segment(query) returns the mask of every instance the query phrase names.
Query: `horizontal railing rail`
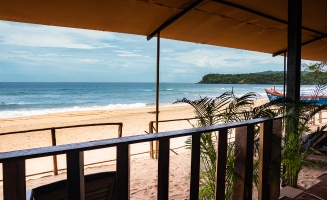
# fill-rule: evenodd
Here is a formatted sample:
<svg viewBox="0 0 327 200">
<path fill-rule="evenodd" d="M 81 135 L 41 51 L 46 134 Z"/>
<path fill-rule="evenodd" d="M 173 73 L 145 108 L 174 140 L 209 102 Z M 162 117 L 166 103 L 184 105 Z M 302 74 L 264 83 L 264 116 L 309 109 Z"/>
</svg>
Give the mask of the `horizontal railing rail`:
<svg viewBox="0 0 327 200">
<path fill-rule="evenodd" d="M 14 134 L 21 133 L 36 132 L 41 131 L 45 131 L 53 129 L 64 129 L 71 128 L 84 127 L 97 126 L 114 125 L 119 125 L 117 126 L 122 127 L 123 125 L 123 123 L 119 122 L 115 123 L 102 123 L 84 124 L 76 125 L 64 126 L 60 126 L 47 128 L 33 129 L 20 131 L 6 132 L 0 133 L 0 136 Z M 121 130 L 119 133 L 119 134 L 121 138 Z"/>
<path fill-rule="evenodd" d="M 119 122 L 115 122 L 117 123 L 100 123 L 84 124 L 65 126 L 60 126 L 47 128 L 33 129 L 20 131 L 16 131 L 0 133 L 0 137 L 6 135 L 18 134 L 25 133 L 35 132 L 44 131 L 51 131 L 51 134 L 52 146 L 56 146 L 57 145 L 56 134 L 56 130 L 62 129 L 66 129 L 83 127 L 102 126 L 109 126 L 114 125 L 118 126 L 118 137 L 122 137 L 122 131 L 123 123 Z M 58 175 L 58 167 L 57 156 L 55 155 L 53 155 L 53 171 L 54 175 Z M 39 173 L 38 173 L 34 175 L 41 174 Z"/>
<path fill-rule="evenodd" d="M 0 153 L 0 162 L 3 166 L 3 188 L 4 200 L 14 199 L 21 200 L 26 199 L 25 192 L 26 188 L 25 175 L 25 160 L 28 159 L 61 154 L 66 154 L 67 164 L 67 186 L 68 196 L 70 200 L 84 199 L 84 182 L 82 181 L 84 177 L 84 151 L 112 147 L 117 147 L 116 164 L 116 191 L 117 199 L 121 200 L 130 199 L 129 190 L 130 177 L 129 172 L 130 165 L 129 156 L 129 146 L 136 143 L 147 142 L 155 140 L 159 140 L 158 176 L 157 195 L 159 199 L 168 199 L 169 193 L 169 155 L 170 139 L 173 138 L 187 136 L 192 136 L 191 162 L 190 183 L 190 199 L 198 199 L 199 191 L 200 151 L 200 135 L 204 133 L 218 131 L 217 150 L 216 187 L 216 195 L 215 199 L 224 199 L 225 191 L 226 158 L 227 146 L 227 130 L 231 128 L 242 128 L 237 131 L 236 143 L 239 143 L 243 153 L 239 155 L 237 166 L 240 171 L 241 176 L 237 180 L 237 190 L 235 199 L 250 199 L 248 191 L 252 191 L 252 184 L 248 183 L 252 181 L 253 159 L 253 149 L 254 125 L 260 123 L 260 149 L 259 180 L 258 200 L 268 199 L 272 195 L 276 194 L 277 186 L 268 181 L 269 172 L 271 166 L 269 166 L 270 160 L 280 152 L 280 140 L 278 145 L 273 148 L 269 141 L 271 136 L 281 134 L 281 122 L 280 118 L 274 118 L 270 119 L 256 119 L 247 121 L 224 124 L 174 131 L 163 132 L 156 134 L 150 134 L 86 142 L 22 150 Z M 278 183 L 278 196 L 279 194 L 279 181 Z"/>
<path fill-rule="evenodd" d="M 154 148 L 153 141 L 150 141 L 150 149 L 149 154 L 150 152 L 150 158 L 158 158 L 158 141 L 155 141 L 155 150 Z M 174 122 L 179 121 L 188 121 L 197 119 L 199 118 L 194 117 L 192 118 L 181 118 L 177 119 L 163 120 L 159 120 L 158 123 Z M 154 130 L 155 131 L 154 123 L 156 123 L 156 121 L 150 121 L 149 124 L 149 130 L 145 133 L 152 134 Z"/>
<path fill-rule="evenodd" d="M 154 141 L 150 141 L 149 146 L 150 146 L 150 150 L 149 155 L 150 153 L 150 158 L 158 158 L 158 141 L 155 141 L 155 145 L 154 146 Z M 190 120 L 199 120 L 199 117 L 194 117 L 190 118 L 180 118 L 165 120 L 159 120 L 158 123 L 176 122 L 179 121 L 186 121 L 190 122 Z M 149 128 L 148 132 L 144 131 L 148 134 L 153 134 L 156 130 L 154 124 L 157 122 L 155 121 L 150 121 L 149 124 Z M 277 109 L 271 109 L 274 111 L 279 110 Z M 214 117 L 218 115 L 213 115 L 212 117 Z M 233 139 L 231 136 L 229 139 Z M 238 114 L 242 114 L 240 113 L 235 113 Z M 211 116 L 207 116 L 210 117 L 211 117 Z M 250 108 L 251 110 L 251 107 Z M 320 121 L 320 118 L 319 119 Z"/>
</svg>

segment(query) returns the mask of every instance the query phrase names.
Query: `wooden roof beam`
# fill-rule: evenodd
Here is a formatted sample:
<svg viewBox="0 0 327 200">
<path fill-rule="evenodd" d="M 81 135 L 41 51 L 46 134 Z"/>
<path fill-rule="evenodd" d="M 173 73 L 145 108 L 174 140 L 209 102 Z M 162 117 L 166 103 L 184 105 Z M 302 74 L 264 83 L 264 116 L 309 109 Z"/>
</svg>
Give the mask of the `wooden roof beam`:
<svg viewBox="0 0 327 200">
<path fill-rule="evenodd" d="M 149 35 L 147 36 L 147 40 L 149 40 L 153 38 L 156 34 L 167 28 L 176 22 L 182 17 L 190 11 L 192 10 L 204 1 L 205 0 L 197 0 L 194 2 L 189 6 L 182 11 L 177 14 L 166 21 L 154 31 Z"/>
<path fill-rule="evenodd" d="M 280 19 L 277 18 L 257 11 L 240 5 L 232 3 L 228 1 L 220 0 L 211 0 L 211 1 L 225 5 L 242 10 L 259 16 L 275 21 L 280 23 L 287 24 L 288 24 L 288 22 L 284 20 Z M 324 33 L 318 31 L 307 27 L 303 27 L 302 25 L 302 29 L 311 32 L 322 35 L 324 35 Z"/>
<path fill-rule="evenodd" d="M 302 43 L 301 42 L 301 46 L 305 46 L 306 45 L 322 39 L 327 37 L 327 34 L 324 34 L 320 36 L 315 38 Z M 287 49 L 285 49 L 280 51 L 279 51 L 273 54 L 272 56 L 274 57 L 287 52 Z"/>
</svg>

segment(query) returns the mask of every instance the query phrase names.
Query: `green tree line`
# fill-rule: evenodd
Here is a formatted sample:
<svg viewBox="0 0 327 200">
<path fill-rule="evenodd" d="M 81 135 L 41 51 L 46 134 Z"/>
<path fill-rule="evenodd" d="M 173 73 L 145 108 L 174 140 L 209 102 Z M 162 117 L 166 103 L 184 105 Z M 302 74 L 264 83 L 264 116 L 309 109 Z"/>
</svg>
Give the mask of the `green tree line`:
<svg viewBox="0 0 327 200">
<path fill-rule="evenodd" d="M 198 83 L 209 84 L 284 84 L 284 73 L 282 72 L 263 72 L 259 73 L 237 74 L 208 74 L 202 77 L 202 80 Z M 317 77 L 318 75 L 312 72 L 302 72 L 301 75 L 301 84 L 304 85 L 316 85 L 318 80 Z M 325 76 L 324 74 L 325 78 L 327 78 L 326 74 Z"/>
</svg>

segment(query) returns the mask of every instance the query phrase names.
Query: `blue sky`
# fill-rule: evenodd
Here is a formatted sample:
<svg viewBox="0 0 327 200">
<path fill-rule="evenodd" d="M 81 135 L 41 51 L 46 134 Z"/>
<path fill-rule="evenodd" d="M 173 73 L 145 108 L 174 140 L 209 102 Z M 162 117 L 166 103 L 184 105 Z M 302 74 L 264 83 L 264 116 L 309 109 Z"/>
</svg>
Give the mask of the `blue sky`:
<svg viewBox="0 0 327 200">
<path fill-rule="evenodd" d="M 56 82 L 78 81 L 89 82 L 155 82 L 156 56 L 156 38 L 147 41 L 145 36 L 132 35 L 88 30 L 58 27 L 0 21 L 0 82 L 10 81 L 15 82 L 45 81 Z M 160 81 L 165 82 L 179 82 L 192 83 L 200 81 L 203 75 L 210 73 L 245 73 L 258 72 L 270 70 L 283 71 L 283 60 L 281 56 L 273 58 L 270 54 L 266 54 L 228 48 L 205 45 L 171 40 L 161 39 Z"/>
</svg>

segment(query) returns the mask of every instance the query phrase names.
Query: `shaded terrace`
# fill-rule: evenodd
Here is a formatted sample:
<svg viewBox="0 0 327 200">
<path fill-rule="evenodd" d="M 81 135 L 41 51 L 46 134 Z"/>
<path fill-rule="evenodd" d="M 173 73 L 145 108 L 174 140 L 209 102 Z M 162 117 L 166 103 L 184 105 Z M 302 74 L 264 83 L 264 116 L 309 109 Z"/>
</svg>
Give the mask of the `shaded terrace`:
<svg viewBox="0 0 327 200">
<path fill-rule="evenodd" d="M 287 56 L 287 96 L 293 99 L 299 99 L 301 63 L 301 59 L 327 61 L 327 31 L 326 12 L 327 2 L 322 0 L 307 1 L 290 0 L 286 1 L 282 0 L 260 2 L 253 0 L 244 1 L 238 0 L 225 1 L 213 0 L 203 0 L 191 1 L 185 0 L 153 1 L 131 0 L 109 1 L 101 0 L 96 2 L 87 0 L 77 1 L 47 1 L 35 0 L 29 1 L 14 0 L 0 2 L 0 20 L 69 27 L 143 35 L 149 40 L 153 37 L 157 37 L 157 79 L 159 83 L 160 37 L 177 40 L 270 53 L 274 56 L 281 55 Z M 24 162 L 27 158 L 66 153 L 67 155 L 68 171 L 81 171 L 81 165 L 83 158 L 82 152 L 89 149 L 117 146 L 117 192 L 119 199 L 128 199 L 128 163 L 129 145 L 135 142 L 147 141 L 159 139 L 158 199 L 168 199 L 167 164 L 169 167 L 169 138 L 184 135 L 192 135 L 195 139 L 202 133 L 208 130 L 220 130 L 219 136 L 224 137 L 225 127 L 218 126 L 198 130 L 180 131 L 149 136 L 139 136 L 135 138 L 126 138 L 72 145 L 5 153 L 0 154 L 0 160 L 4 167 L 4 199 L 24 199 L 25 190 L 22 182 L 25 168 Z M 195 148 L 192 152 L 191 190 L 190 199 L 197 199 L 199 160 L 198 155 L 199 149 Z M 259 192 L 259 199 L 266 199 L 273 196 L 276 191 L 272 191 L 268 183 L 268 166 L 261 166 L 261 186 Z M 224 188 L 224 171 L 222 167 L 224 163 L 225 139 L 221 139 L 218 145 L 219 152 L 218 160 L 217 177 L 217 188 Z M 71 199 L 84 199 L 81 193 L 83 186 L 79 181 L 83 176 L 74 174 L 73 178 L 76 182 L 71 183 Z M 258 122 L 271 123 L 265 125 L 271 129 L 264 131 L 262 136 L 268 137 L 272 132 L 272 120 Z M 230 126 L 231 127 L 247 126 L 251 132 L 252 121 Z M 224 195 L 217 189 L 216 199 L 221 199 Z M 17 194 L 8 193 L 12 188 L 17 188 Z M 263 150 L 263 155 L 267 160 L 269 154 Z M 244 171 L 251 170 L 251 166 L 246 166 Z M 17 179 L 9 178 L 14 175 Z M 81 163 L 76 165 L 68 163 Z M 158 111 L 156 118 L 158 122 Z"/>
</svg>

